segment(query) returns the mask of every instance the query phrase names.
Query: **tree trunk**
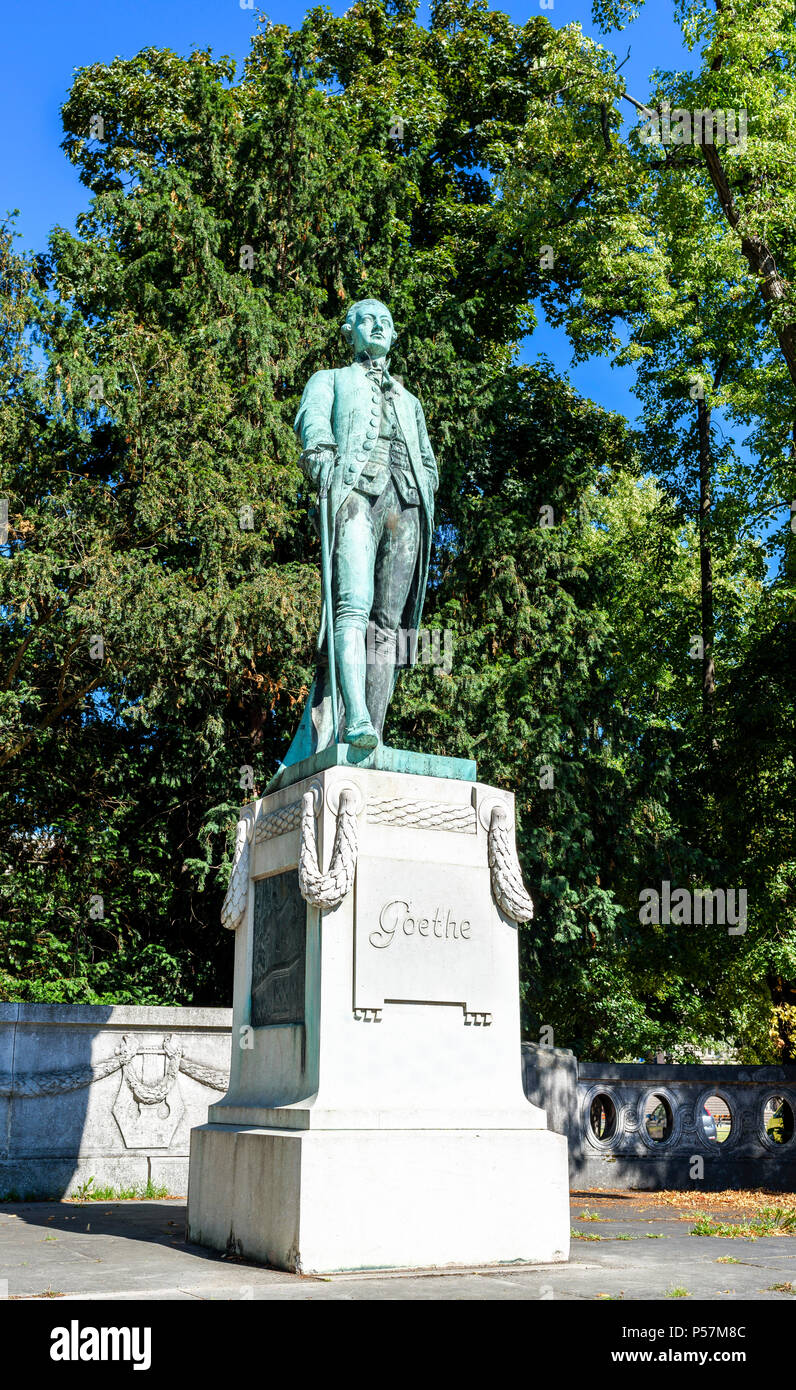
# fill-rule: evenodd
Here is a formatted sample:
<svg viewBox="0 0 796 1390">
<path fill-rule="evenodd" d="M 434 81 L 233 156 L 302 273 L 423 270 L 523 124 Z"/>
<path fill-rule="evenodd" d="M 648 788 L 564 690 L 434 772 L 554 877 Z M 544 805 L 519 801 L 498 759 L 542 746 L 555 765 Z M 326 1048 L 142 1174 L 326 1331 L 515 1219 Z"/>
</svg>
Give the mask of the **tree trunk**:
<svg viewBox="0 0 796 1390">
<path fill-rule="evenodd" d="M 741 218 L 734 202 L 731 189 L 717 149 L 712 143 L 699 143 L 706 165 L 724 214 L 729 224 L 740 238 L 742 251 L 752 272 L 758 277 L 763 298 L 769 308 L 774 309 L 789 295 L 789 286 L 780 274 L 770 249 L 760 236 L 744 234 L 740 227 Z M 796 338 L 792 324 L 786 323 L 776 328 L 775 332 L 792 381 L 796 384 Z M 718 72 L 722 69 L 724 55 L 720 51 L 712 60 L 711 71 Z M 724 0 L 714 0 L 717 14 L 723 14 Z"/>
<path fill-rule="evenodd" d="M 713 650 L 714 636 L 713 580 L 710 530 L 712 498 L 711 475 L 710 426 L 711 411 L 702 398 L 697 401 L 699 450 L 699 536 L 701 599 L 701 633 L 703 650 L 702 665 L 702 705 L 705 724 L 707 754 L 710 761 L 717 747 L 715 736 L 715 672 Z"/>
</svg>

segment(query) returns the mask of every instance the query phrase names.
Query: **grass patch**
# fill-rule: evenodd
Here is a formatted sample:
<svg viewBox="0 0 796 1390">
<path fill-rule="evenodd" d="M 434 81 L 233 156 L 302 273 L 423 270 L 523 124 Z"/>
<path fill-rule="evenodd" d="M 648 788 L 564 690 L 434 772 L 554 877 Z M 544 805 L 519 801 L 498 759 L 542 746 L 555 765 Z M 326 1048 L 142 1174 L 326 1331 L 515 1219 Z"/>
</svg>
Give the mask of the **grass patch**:
<svg viewBox="0 0 796 1390">
<path fill-rule="evenodd" d="M 579 1215 L 577 1219 L 586 1222 L 600 1222 L 606 1219 L 600 1217 L 599 1213 L 592 1211 L 587 1206 Z"/>
<path fill-rule="evenodd" d="M 665 1297 L 668 1299 L 673 1299 L 686 1298 L 691 1296 L 689 1291 L 683 1287 L 677 1286 L 666 1292 Z"/>
<path fill-rule="evenodd" d="M 94 1187 L 94 1178 L 90 1177 L 79 1185 L 67 1199 L 76 1202 L 97 1201 L 101 1202 L 139 1200 L 160 1200 L 174 1196 L 166 1186 L 157 1186 L 149 1180 L 146 1185 L 126 1188 L 116 1188 L 109 1186 Z"/>
<path fill-rule="evenodd" d="M 792 1282 L 789 1281 L 768 1286 L 768 1291 L 782 1292 L 792 1294 L 794 1291 Z"/>
<path fill-rule="evenodd" d="M 589 1241 L 599 1241 L 603 1239 L 602 1235 L 598 1233 L 579 1231 L 572 1227 L 571 1232 L 572 1239 L 575 1239 Z"/>
<path fill-rule="evenodd" d="M 745 1222 L 720 1222 L 704 1212 L 697 1213 L 697 1220 L 689 1234 L 697 1236 L 714 1236 L 722 1238 L 739 1238 L 754 1239 L 774 1235 L 796 1235 L 796 1211 L 780 1207 L 761 1207 L 753 1220 Z"/>
<path fill-rule="evenodd" d="M 179 1200 L 185 1195 L 172 1192 L 168 1187 L 155 1185 L 150 1180 L 144 1185 L 116 1188 L 107 1185 L 98 1187 L 94 1187 L 95 1179 L 91 1177 L 78 1185 L 73 1192 L 66 1194 L 59 1192 L 49 1194 L 22 1192 L 12 1189 L 0 1195 L 0 1204 L 54 1203 L 69 1202 L 79 1203 L 93 1201 L 104 1202 L 138 1200 Z"/>
<path fill-rule="evenodd" d="M 780 1233 L 792 1235 L 796 1234 L 796 1211 L 778 1206 L 762 1209 L 757 1219 L 758 1223 L 767 1227 L 773 1233 Z"/>
</svg>

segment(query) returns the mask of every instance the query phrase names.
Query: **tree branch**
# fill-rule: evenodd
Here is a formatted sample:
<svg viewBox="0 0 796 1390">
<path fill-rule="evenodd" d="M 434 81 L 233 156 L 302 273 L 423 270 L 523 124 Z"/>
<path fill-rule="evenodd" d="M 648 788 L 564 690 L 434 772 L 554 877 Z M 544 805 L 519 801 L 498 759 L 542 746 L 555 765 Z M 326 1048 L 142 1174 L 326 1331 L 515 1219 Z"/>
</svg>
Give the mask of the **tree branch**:
<svg viewBox="0 0 796 1390">
<path fill-rule="evenodd" d="M 21 743 L 3 753 L 0 757 L 0 768 L 24 750 L 35 736 L 46 728 L 93 689 L 99 685 L 102 679 L 102 670 L 92 681 L 79 689 L 66 699 L 61 701 L 46 717 L 43 721 L 30 730 Z"/>
<path fill-rule="evenodd" d="M 789 283 L 779 274 L 773 254 L 760 236 L 746 234 L 740 229 L 741 215 L 734 203 L 733 195 L 716 146 L 706 143 L 700 143 L 705 162 L 727 222 L 739 237 L 743 254 L 751 270 L 759 280 L 762 296 L 768 307 L 776 309 L 788 296 Z M 792 325 L 786 324 L 774 329 L 792 380 L 796 386 L 796 342 Z"/>
</svg>

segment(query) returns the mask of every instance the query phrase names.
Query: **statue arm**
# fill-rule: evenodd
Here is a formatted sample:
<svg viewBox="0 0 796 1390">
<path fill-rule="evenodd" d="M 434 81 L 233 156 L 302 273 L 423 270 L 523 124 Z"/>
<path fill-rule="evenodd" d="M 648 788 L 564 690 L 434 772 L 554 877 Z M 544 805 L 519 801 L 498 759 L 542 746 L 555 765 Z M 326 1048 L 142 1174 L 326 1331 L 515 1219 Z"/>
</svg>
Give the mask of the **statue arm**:
<svg viewBox="0 0 796 1390">
<path fill-rule="evenodd" d="M 332 371 L 322 370 L 313 374 L 305 386 L 294 426 L 302 447 L 300 465 L 311 482 L 317 483 L 323 460 L 328 451 L 335 451 L 337 447 L 332 428 L 332 417 L 334 402 L 334 375 Z"/>
<path fill-rule="evenodd" d="M 437 491 L 439 484 L 438 468 L 428 434 L 423 410 L 419 400 L 416 404 L 416 417 L 421 456 L 424 467 L 431 473 L 433 482 L 433 490 Z"/>
</svg>

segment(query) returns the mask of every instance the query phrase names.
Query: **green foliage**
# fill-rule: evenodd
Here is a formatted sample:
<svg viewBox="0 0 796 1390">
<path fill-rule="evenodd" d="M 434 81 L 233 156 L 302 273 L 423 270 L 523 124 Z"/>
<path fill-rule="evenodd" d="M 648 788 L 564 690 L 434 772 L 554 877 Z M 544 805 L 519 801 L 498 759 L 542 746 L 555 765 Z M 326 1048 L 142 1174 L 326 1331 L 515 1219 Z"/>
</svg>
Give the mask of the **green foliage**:
<svg viewBox="0 0 796 1390">
<path fill-rule="evenodd" d="M 344 360 L 338 325 L 352 300 L 373 294 L 389 302 L 400 334 L 391 362 L 421 397 L 442 473 L 426 621 L 455 633 L 451 673 L 420 667 L 402 677 L 388 718 L 388 743 L 478 760 L 480 778 L 516 792 L 520 854 L 537 913 L 520 935 L 524 1024 L 532 1038 L 544 1024 L 583 1057 L 621 1059 L 726 1040 L 752 1062 L 795 1056 L 793 542 L 784 526 L 767 543 L 779 563 L 772 583 L 754 530 L 786 496 L 793 403 L 780 314 L 767 303 L 694 151 L 672 161 L 620 133 L 623 85 L 613 56 L 570 25 L 556 30 L 540 16 L 519 27 L 480 0 L 439 0 L 427 31 L 416 24 L 412 4 L 362 0 L 341 17 L 313 8 L 299 30 L 262 23 L 242 73 L 226 59 L 153 50 L 78 71 L 64 109 L 65 149 L 93 196 L 75 235 L 56 227 L 46 256 L 17 257 L 10 226 L 0 239 L 0 490 L 9 502 L 9 541 L 0 558 L 0 822 L 2 830 L 0 997 L 89 1003 L 228 1002 L 232 944 L 218 924 L 237 806 L 263 790 L 296 724 L 311 676 L 319 611 L 319 556 L 291 423 L 308 374 Z M 519 343 L 532 328 L 537 298 L 582 358 L 600 350 L 637 366 L 642 429 L 577 396 L 545 363 L 519 365 Z M 748 888 L 748 932 L 639 923 L 639 891 L 661 883 Z M 703 556 L 710 541 L 717 680 L 708 757 L 699 677 L 688 647 L 704 616 Z M 781 158 L 762 168 L 774 130 L 767 124 L 731 170 L 738 197 L 789 188 Z M 707 382 L 713 498 L 708 518 L 700 509 L 692 377 Z M 728 87 L 686 86 L 678 75 L 661 76 L 655 95 L 722 95 L 759 50 L 747 31 L 727 49 Z M 750 425 L 761 466 L 750 470 L 718 433 L 723 418 Z M 790 278 L 789 195 L 771 218 L 772 242 Z M 630 7 L 611 3 L 602 16 L 615 24 Z"/>
</svg>

